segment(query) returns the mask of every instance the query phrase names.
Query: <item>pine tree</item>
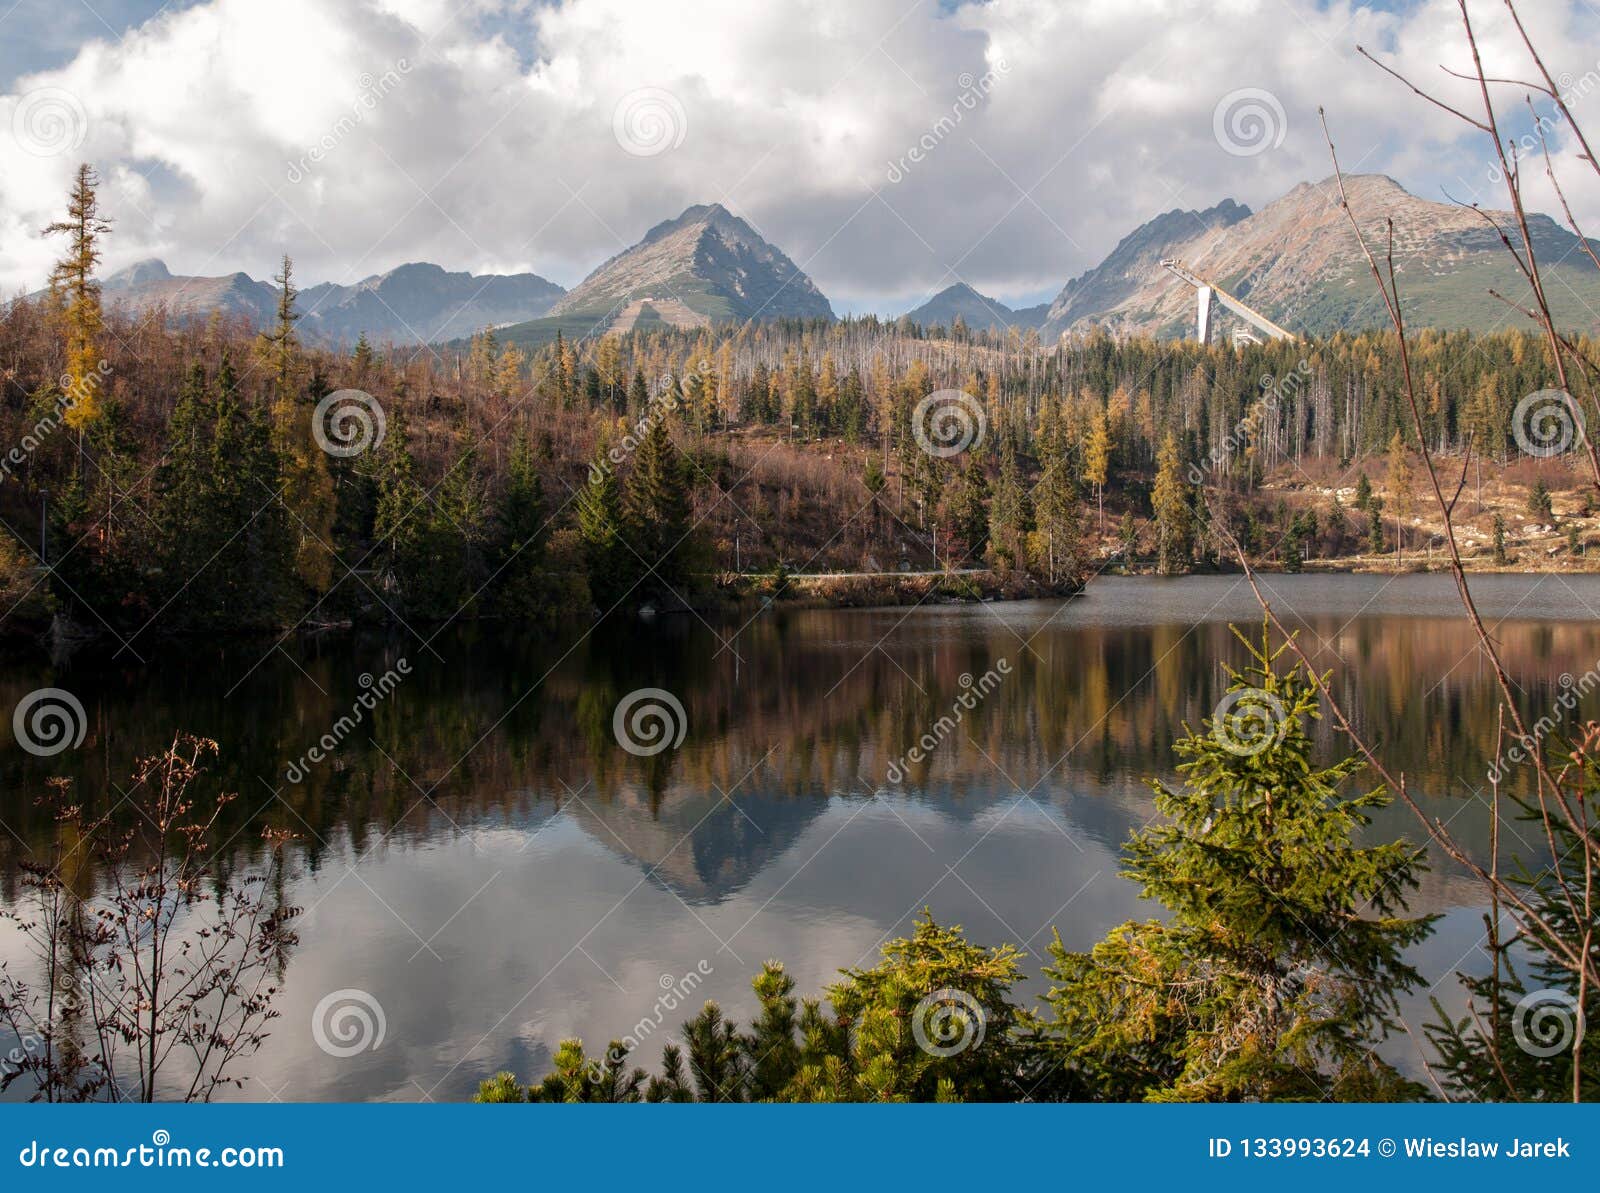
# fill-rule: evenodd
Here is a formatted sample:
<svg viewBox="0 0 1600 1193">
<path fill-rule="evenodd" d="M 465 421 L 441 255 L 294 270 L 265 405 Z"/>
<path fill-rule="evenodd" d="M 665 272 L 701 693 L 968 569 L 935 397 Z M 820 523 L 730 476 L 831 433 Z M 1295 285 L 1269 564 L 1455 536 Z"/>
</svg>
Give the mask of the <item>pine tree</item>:
<svg viewBox="0 0 1600 1193">
<path fill-rule="evenodd" d="M 1395 519 L 1397 557 L 1403 558 L 1404 538 L 1404 519 L 1410 515 L 1414 498 L 1412 471 L 1404 438 L 1397 428 L 1388 446 L 1388 486 Z"/>
<path fill-rule="evenodd" d="M 1430 933 L 1432 917 L 1407 917 L 1403 903 L 1422 869 L 1422 852 L 1404 842 L 1361 845 L 1374 813 L 1391 802 L 1382 788 L 1359 795 L 1342 790 L 1363 765 L 1353 757 L 1319 769 L 1309 724 L 1320 717 L 1317 682 L 1298 665 L 1284 674 L 1276 665 L 1287 644 L 1274 648 L 1265 627 L 1259 645 L 1239 635 L 1252 659 L 1246 669 L 1230 672 L 1229 699 L 1205 726 L 1176 743 L 1181 785 L 1151 781 L 1162 822 L 1135 832 L 1126 849 L 1127 875 L 1168 910 L 1167 919 L 1125 923 L 1087 953 L 1070 952 L 1058 938 L 1051 948 L 1049 1015 L 1035 1024 L 1041 1051 L 1064 1068 L 1070 1092 L 1114 1100 L 1396 1100 L 1420 1096 L 1422 1091 L 1374 1054 L 1372 1044 L 1393 1028 L 1400 996 L 1421 982 L 1403 954 Z"/>
<path fill-rule="evenodd" d="M 1082 473 L 1085 482 L 1094 486 L 1099 513 L 1098 533 L 1103 536 L 1105 532 L 1104 509 L 1104 489 L 1108 480 L 1112 443 L 1107 418 L 1104 409 L 1097 409 L 1092 416 L 1089 432 L 1084 445 Z"/>
<path fill-rule="evenodd" d="M 1537 477 L 1527 499 L 1527 509 L 1530 514 L 1541 518 L 1554 520 L 1553 503 L 1550 491 L 1542 477 Z"/>
<path fill-rule="evenodd" d="M 989 485 L 977 453 L 968 451 L 964 468 L 946 496 L 944 517 L 950 535 L 959 546 L 955 557 L 946 559 L 946 565 L 957 568 L 975 566 L 976 561 L 981 560 L 986 543 L 989 523 L 987 504 Z"/>
<path fill-rule="evenodd" d="M 592 598 L 603 613 L 611 611 L 630 591 L 637 573 L 633 565 L 634 558 L 622 541 L 623 527 L 622 497 L 603 438 L 597 445 L 587 479 L 576 500 L 577 524 Z"/>
<path fill-rule="evenodd" d="M 1079 496 L 1069 462 L 1064 455 L 1058 455 L 1047 463 L 1037 488 L 1038 532 L 1042 539 L 1042 557 L 1047 581 L 1054 586 L 1076 582 L 1083 567 L 1081 513 Z"/>
<path fill-rule="evenodd" d="M 1158 467 L 1152 495 L 1157 543 L 1158 569 L 1162 575 L 1172 575 L 1188 569 L 1192 556 L 1192 515 L 1184 482 L 1176 437 L 1169 432 L 1162 442 L 1157 461 Z"/>
<path fill-rule="evenodd" d="M 1022 483 L 1016 452 L 1011 440 L 1007 438 L 1002 442 L 1000 467 L 993 492 L 989 521 L 989 540 L 995 556 L 1007 567 L 1025 568 L 1027 561 L 1027 539 L 1033 528 L 1034 512 L 1031 496 Z"/>
<path fill-rule="evenodd" d="M 1354 495 L 1354 508 L 1366 512 L 1373 496 L 1372 486 L 1364 470 L 1359 476 Z"/>
<path fill-rule="evenodd" d="M 97 193 L 98 177 L 87 162 L 78 168 L 68 203 L 67 219 L 47 225 L 45 235 L 65 235 L 68 239 L 67 254 L 55 266 L 50 276 L 51 289 L 61 303 L 65 326 L 67 395 L 69 402 L 64 415 L 64 423 L 81 434 L 101 417 L 104 374 L 98 342 L 103 330 L 100 284 L 94 275 L 101 258 L 100 240 L 110 229 L 111 221 L 101 214 Z"/>
<path fill-rule="evenodd" d="M 518 433 L 513 442 L 505 483 L 497 508 L 497 553 L 496 582 L 499 588 L 501 606 L 506 612 L 516 615 L 543 615 L 548 595 L 541 580 L 548 534 L 546 502 L 536 453 L 525 426 Z"/>
<path fill-rule="evenodd" d="M 402 411 L 397 410 L 389 418 L 385 437 L 372 455 L 375 490 L 373 537 L 373 552 L 384 587 L 403 597 L 403 588 L 416 563 L 425 527 L 425 498 L 415 479 L 415 464 L 410 450 L 408 428 Z"/>
<path fill-rule="evenodd" d="M 691 554 L 691 509 L 687 471 L 669 435 L 664 417 L 653 420 L 636 450 L 624 493 L 623 508 L 624 544 L 636 555 L 644 577 L 640 584 L 646 591 L 682 597 L 688 586 L 687 564 Z"/>
<path fill-rule="evenodd" d="M 298 319 L 291 258 L 284 254 L 281 273 L 274 278 L 280 288 L 274 326 L 261 335 L 260 354 L 273 379 L 272 417 L 276 449 L 283 462 L 282 501 L 289 514 L 289 525 L 296 542 L 295 569 L 302 583 L 314 594 L 324 593 L 331 584 L 334 558 L 333 547 L 336 500 L 327 454 L 318 448 L 310 431 L 308 413 L 301 396 L 299 345 L 295 329 Z"/>
</svg>

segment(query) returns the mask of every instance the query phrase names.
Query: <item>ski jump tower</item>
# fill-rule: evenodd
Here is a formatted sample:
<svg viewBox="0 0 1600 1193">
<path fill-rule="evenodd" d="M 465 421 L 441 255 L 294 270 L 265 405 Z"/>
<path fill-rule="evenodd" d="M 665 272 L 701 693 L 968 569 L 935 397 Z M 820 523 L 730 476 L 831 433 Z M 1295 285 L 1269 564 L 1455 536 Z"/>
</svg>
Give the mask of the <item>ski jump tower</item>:
<svg viewBox="0 0 1600 1193">
<path fill-rule="evenodd" d="M 1210 338 L 1212 305 L 1214 299 L 1270 338 L 1276 340 L 1297 341 L 1297 336 L 1269 319 L 1224 289 L 1195 274 L 1176 258 L 1161 259 L 1160 265 L 1197 290 L 1197 339 L 1203 344 L 1208 343 Z M 1242 338 L 1253 341 L 1255 337 L 1246 331 L 1235 334 L 1236 342 Z"/>
</svg>

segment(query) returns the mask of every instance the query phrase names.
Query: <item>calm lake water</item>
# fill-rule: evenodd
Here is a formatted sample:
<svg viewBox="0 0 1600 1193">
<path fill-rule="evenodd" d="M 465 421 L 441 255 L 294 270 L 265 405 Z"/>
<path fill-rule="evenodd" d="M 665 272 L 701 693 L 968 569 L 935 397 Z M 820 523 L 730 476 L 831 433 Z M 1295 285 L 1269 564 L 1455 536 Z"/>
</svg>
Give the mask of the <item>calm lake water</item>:
<svg viewBox="0 0 1600 1193">
<path fill-rule="evenodd" d="M 70 774 L 93 804 L 120 799 L 132 761 L 183 729 L 222 743 L 216 781 L 236 792 L 228 855 L 249 866 L 260 820 L 294 830 L 288 898 L 305 908 L 272 1035 L 233 1097 L 261 1100 L 461 1099 L 498 1068 L 539 1076 L 561 1038 L 581 1035 L 594 1053 L 655 1013 L 664 985 L 698 972 L 699 992 L 742 1016 L 755 1005 L 748 984 L 765 958 L 783 959 L 804 993 L 817 992 L 842 967 L 869 964 L 924 906 L 984 943 L 1015 942 L 1030 951 L 1028 997 L 1053 928 L 1070 946 L 1086 947 L 1122 920 L 1154 911 L 1119 874 L 1119 847 L 1153 812 L 1145 777 L 1171 774 L 1171 741 L 1211 712 L 1226 685 L 1221 663 L 1242 657 L 1228 624 L 1259 625 L 1259 607 L 1241 578 L 1103 579 L 1075 601 L 859 611 L 774 612 L 708 623 L 689 615 L 603 628 L 579 640 L 514 636 L 501 626 L 458 627 L 438 636 L 340 637 L 195 650 L 136 643 L 144 659 L 9 662 L 0 673 L 4 709 L 43 685 L 70 689 L 88 709 L 89 732 L 78 750 L 38 760 L 7 739 L 0 757 L 0 901 L 18 897 L 18 862 L 50 832 L 33 803 L 49 775 Z M 1268 577 L 1274 606 L 1296 624 L 1384 754 L 1475 848 L 1487 843 L 1483 780 L 1494 729 L 1494 692 L 1447 577 Z M 1600 658 L 1600 577 L 1483 577 L 1473 588 L 1534 715 Z M 1447 1002 L 1456 999 L 1453 971 L 1481 963 L 1479 890 L 1439 858 L 1412 904 L 1445 917 L 1413 959 Z M 642 687 L 669 691 L 685 710 L 682 746 L 647 758 L 623 750 L 612 730 L 617 702 Z M 384 1012 L 382 1045 L 341 1059 L 313 1040 L 313 1008 L 333 990 L 365 990 Z M 989 671 L 994 689 L 917 763 L 905 754 Z M 333 728 L 391 671 L 400 683 L 352 726 Z M 1391 807 L 1373 828 L 1378 836 L 1421 835 L 1409 812 Z M 674 1012 L 638 1058 L 652 1067 L 682 1013 Z M 0 928 L 0 959 L 27 964 L 15 937 Z M 306 755 L 328 733 L 341 739 L 325 762 Z M 1409 1005 L 1413 1028 L 1426 1017 L 1422 996 Z"/>
</svg>

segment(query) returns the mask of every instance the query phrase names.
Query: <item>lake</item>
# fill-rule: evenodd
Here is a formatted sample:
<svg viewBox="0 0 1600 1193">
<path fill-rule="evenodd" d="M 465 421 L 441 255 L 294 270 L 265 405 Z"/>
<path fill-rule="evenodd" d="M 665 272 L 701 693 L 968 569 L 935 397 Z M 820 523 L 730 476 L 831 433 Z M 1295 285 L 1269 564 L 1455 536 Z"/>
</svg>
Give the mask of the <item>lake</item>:
<svg viewBox="0 0 1600 1193">
<path fill-rule="evenodd" d="M 227 857 L 249 867 L 261 821 L 294 830 L 287 897 L 305 908 L 272 1035 L 231 1097 L 259 1100 L 462 1099 L 498 1068 L 538 1077 L 561 1038 L 583 1036 L 592 1054 L 658 1011 L 664 989 L 695 973 L 693 1005 L 667 1016 L 638 1059 L 653 1068 L 662 1044 L 705 996 L 743 1017 L 755 1006 L 748 984 L 766 958 L 783 959 L 802 993 L 815 993 L 843 967 L 865 965 L 925 907 L 982 943 L 1016 942 L 1030 953 L 1021 998 L 1039 994 L 1038 967 L 1054 929 L 1070 947 L 1087 947 L 1121 920 L 1154 912 L 1118 874 L 1120 846 L 1153 813 L 1146 777 L 1171 775 L 1171 741 L 1210 714 L 1226 687 L 1221 664 L 1242 659 L 1228 623 L 1259 631 L 1259 607 L 1241 577 L 1101 578 L 1076 600 L 872 610 L 770 611 L 707 620 L 688 614 L 604 626 L 580 638 L 525 636 L 491 624 L 373 637 L 351 634 L 213 646 L 138 641 L 139 658 L 78 658 L 59 667 L 13 658 L 0 674 L 5 709 L 44 685 L 67 689 L 82 701 L 90 724 L 81 747 L 43 760 L 8 739 L 0 759 L 0 900 L 18 898 L 18 862 L 51 831 L 34 803 L 49 775 L 71 775 L 93 807 L 120 800 L 132 762 L 183 729 L 222 743 L 214 780 L 241 797 L 229 808 Z M 1266 576 L 1264 585 L 1393 767 L 1477 850 L 1488 842 L 1485 775 L 1495 726 L 1495 691 L 1447 576 Z M 1473 587 L 1528 708 L 1537 716 L 1600 657 L 1600 577 L 1479 577 Z M 1437 855 L 1412 908 L 1445 916 L 1413 959 L 1447 1003 L 1457 1000 L 1453 972 L 1483 962 L 1480 889 Z M 363 990 L 384 1017 L 382 1045 L 345 1058 L 327 1054 L 312 1036 L 313 1010 L 333 991 Z M 644 704 L 615 726 L 618 704 L 641 689 L 659 689 L 682 706 L 681 722 L 652 725 Z M 1413 816 L 1397 806 L 1380 815 L 1373 835 L 1422 837 Z M 648 730 L 666 728 L 682 745 L 649 755 Z M 0 928 L 0 958 L 25 965 L 15 936 Z M 1344 745 L 1326 724 L 1320 732 L 1330 761 Z M 1413 1029 L 1426 1017 L 1425 995 L 1407 1004 Z"/>
</svg>

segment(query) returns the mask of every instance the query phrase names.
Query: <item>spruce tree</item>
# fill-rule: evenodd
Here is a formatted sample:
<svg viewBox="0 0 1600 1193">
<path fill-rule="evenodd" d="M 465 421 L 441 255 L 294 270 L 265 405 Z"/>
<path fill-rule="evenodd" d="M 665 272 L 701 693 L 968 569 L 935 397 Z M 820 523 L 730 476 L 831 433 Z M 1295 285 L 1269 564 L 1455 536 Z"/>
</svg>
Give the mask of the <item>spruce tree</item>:
<svg viewBox="0 0 1600 1193">
<path fill-rule="evenodd" d="M 622 541 L 623 527 L 622 495 L 608 454 L 606 442 L 602 439 L 597 445 L 587 478 L 576 499 L 577 523 L 592 598 L 602 613 L 610 612 L 630 591 L 637 575 L 634 558 Z"/>
<path fill-rule="evenodd" d="M 1063 452 L 1048 460 L 1037 488 L 1037 515 L 1046 578 L 1051 585 L 1074 584 L 1083 570 L 1081 513 L 1079 496 L 1070 462 Z"/>
<path fill-rule="evenodd" d="M 1181 470 L 1181 461 L 1176 438 L 1170 431 L 1164 438 L 1158 455 L 1156 476 L 1152 495 L 1157 543 L 1158 570 L 1163 575 L 1172 575 L 1188 569 L 1192 557 L 1192 514 Z"/>
<path fill-rule="evenodd" d="M 1071 952 L 1057 939 L 1051 948 L 1049 1014 L 1035 1024 L 1043 1055 L 1061 1066 L 1067 1093 L 1113 1100 L 1390 1100 L 1415 1098 L 1423 1092 L 1374 1055 L 1373 1044 L 1393 1028 L 1398 996 L 1421 982 L 1403 954 L 1430 933 L 1432 917 L 1407 917 L 1404 904 L 1423 867 L 1421 851 L 1406 843 L 1360 844 L 1375 812 L 1391 802 L 1382 788 L 1355 794 L 1343 790 L 1364 764 L 1352 756 L 1325 768 L 1316 765 L 1310 724 L 1319 718 L 1317 682 L 1298 665 L 1284 673 L 1265 627 L 1259 645 L 1238 634 L 1252 660 L 1243 670 L 1231 670 L 1228 694 L 1216 716 L 1175 744 L 1181 784 L 1151 783 L 1162 822 L 1135 832 L 1127 847 L 1125 874 L 1168 911 L 1166 919 L 1124 923 L 1087 953 Z"/>
<path fill-rule="evenodd" d="M 691 511 L 687 470 L 672 441 L 663 418 L 653 420 L 636 450 L 623 498 L 623 549 L 631 549 L 644 576 L 640 586 L 646 591 L 664 595 L 683 595 L 688 586 L 687 562 L 690 557 Z"/>
</svg>

